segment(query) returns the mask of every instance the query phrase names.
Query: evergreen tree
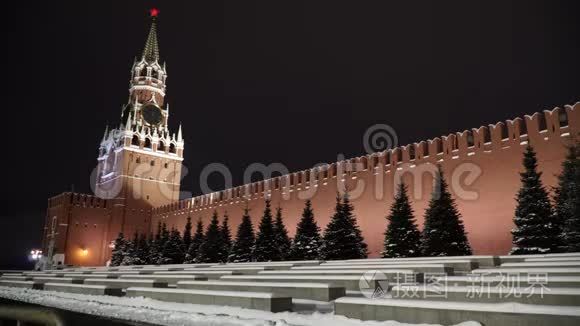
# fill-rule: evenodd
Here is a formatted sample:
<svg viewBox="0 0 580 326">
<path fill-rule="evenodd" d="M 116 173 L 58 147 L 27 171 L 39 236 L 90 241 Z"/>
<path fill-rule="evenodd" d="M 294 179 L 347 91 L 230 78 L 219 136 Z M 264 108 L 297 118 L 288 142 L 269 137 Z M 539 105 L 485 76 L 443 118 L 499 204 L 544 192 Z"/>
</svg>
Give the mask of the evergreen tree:
<svg viewBox="0 0 580 326">
<path fill-rule="evenodd" d="M 112 251 L 111 261 L 110 262 L 110 266 L 120 266 L 126 254 L 126 248 L 127 242 L 125 238 L 124 239 L 124 235 L 121 231 L 116 239 L 114 243 L 114 247 Z"/>
<path fill-rule="evenodd" d="M 184 259 L 186 253 L 188 249 L 191 244 L 192 238 L 192 232 L 191 234 L 192 228 L 191 217 L 188 216 L 186 222 L 184 229 L 182 240 L 183 240 L 183 246 L 182 250 L 184 253 Z"/>
<path fill-rule="evenodd" d="M 348 194 L 346 194 L 342 198 L 337 194 L 335 213 L 326 228 L 324 233 L 322 245 L 320 249 L 320 258 L 325 260 L 342 259 L 352 259 L 367 258 L 367 246 L 363 239 L 362 234 L 357 224 L 356 219 L 353 213 L 354 208 L 350 202 Z"/>
<path fill-rule="evenodd" d="M 421 234 L 417 227 L 405 185 L 402 181 L 398 187 L 394 202 L 391 207 L 389 216 L 387 218 L 389 223 L 385 233 L 384 248 L 382 254 L 382 258 L 413 257 L 421 256 L 421 250 L 420 246 Z"/>
<path fill-rule="evenodd" d="M 165 244 L 169 241 L 170 235 L 169 231 L 167 229 L 165 222 L 163 222 L 161 226 L 161 229 L 159 234 L 159 238 L 157 241 L 157 249 L 158 253 L 156 261 L 156 264 L 165 264 L 166 258 L 165 260 L 164 252 Z"/>
<path fill-rule="evenodd" d="M 145 234 L 143 233 L 139 235 L 139 236 L 135 253 L 137 261 L 139 265 L 143 265 L 148 263 L 149 249 L 149 245 L 148 240 Z"/>
<path fill-rule="evenodd" d="M 163 260 L 163 264 L 179 264 L 183 263 L 183 259 L 184 255 L 183 250 L 183 242 L 180 233 L 176 228 L 172 228 L 170 232 L 167 240 L 164 244 L 162 252 Z"/>
<path fill-rule="evenodd" d="M 127 240 L 125 246 L 125 254 L 121 263 L 121 265 L 126 266 L 139 265 L 139 261 L 137 258 L 138 235 L 136 231 L 132 240 Z"/>
<path fill-rule="evenodd" d="M 223 220 L 222 224 L 220 228 L 221 239 L 221 243 L 220 262 L 224 263 L 228 261 L 228 257 L 229 257 L 232 246 L 231 232 L 228 224 L 229 220 L 227 213 L 226 213 Z"/>
<path fill-rule="evenodd" d="M 424 227 L 421 244 L 422 254 L 426 256 L 458 256 L 471 255 L 472 253 L 460 214 L 457 209 L 455 202 L 448 189 L 441 166 L 438 166 L 435 178 L 435 184 L 430 202 L 425 214 L 425 218 Z"/>
<path fill-rule="evenodd" d="M 279 260 L 285 260 L 288 256 L 290 252 L 291 244 L 291 240 L 288 235 L 288 232 L 283 222 L 282 214 L 282 210 L 279 206 L 276 210 L 276 215 L 274 225 L 274 237 L 277 249 L 280 253 Z"/>
<path fill-rule="evenodd" d="M 525 169 L 520 175 L 522 185 L 517 195 L 517 203 L 514 220 L 515 227 L 512 231 L 513 241 L 513 246 L 510 254 L 518 255 L 521 254 L 539 254 L 548 253 L 557 248 L 559 237 L 559 233 L 557 223 L 553 223 L 552 209 L 547 192 L 544 187 L 540 178 L 542 174 L 537 171 L 537 162 L 536 155 L 532 147 L 528 145 L 524 154 L 523 164 Z"/>
<path fill-rule="evenodd" d="M 217 211 L 214 211 L 213 215 L 204 237 L 204 241 L 200 246 L 197 258 L 197 262 L 202 263 L 216 263 L 220 262 L 220 255 L 222 248 L 222 244 L 220 231 Z"/>
<path fill-rule="evenodd" d="M 256 261 L 260 262 L 278 260 L 280 259 L 280 252 L 276 245 L 273 220 L 270 205 L 270 200 L 266 200 L 264 213 L 259 226 L 255 244 L 254 252 L 253 254 Z"/>
<path fill-rule="evenodd" d="M 185 258 L 185 263 L 196 263 L 197 258 L 199 249 L 204 240 L 204 236 L 203 225 L 201 219 L 199 219 L 196 226 L 196 231 L 192 239 L 187 251 Z"/>
<path fill-rule="evenodd" d="M 161 249 L 159 246 L 161 241 L 162 231 L 162 225 L 161 221 L 159 221 L 157 227 L 157 231 L 154 236 L 152 235 L 149 239 L 149 254 L 147 260 L 147 264 L 157 264 L 158 262 L 159 257 L 161 253 Z"/>
<path fill-rule="evenodd" d="M 558 185 L 555 189 L 555 195 L 554 199 L 555 205 L 555 216 L 558 223 L 561 227 L 561 235 L 562 251 L 569 252 L 580 252 L 580 142 L 568 147 L 568 153 L 566 158 L 562 164 L 562 171 L 558 177 Z"/>
<path fill-rule="evenodd" d="M 314 214 L 311 205 L 311 201 L 307 199 L 302 215 L 302 217 L 297 226 L 290 254 L 291 259 L 298 260 L 310 260 L 317 259 L 319 250 L 321 243 L 320 230 L 314 218 Z"/>
<path fill-rule="evenodd" d="M 249 214 L 249 209 L 246 207 L 244 210 L 244 214 L 241 222 L 238 227 L 235 241 L 232 247 L 228 261 L 231 262 L 249 262 L 253 261 L 253 252 L 255 244 L 255 236 L 252 223 Z"/>
</svg>

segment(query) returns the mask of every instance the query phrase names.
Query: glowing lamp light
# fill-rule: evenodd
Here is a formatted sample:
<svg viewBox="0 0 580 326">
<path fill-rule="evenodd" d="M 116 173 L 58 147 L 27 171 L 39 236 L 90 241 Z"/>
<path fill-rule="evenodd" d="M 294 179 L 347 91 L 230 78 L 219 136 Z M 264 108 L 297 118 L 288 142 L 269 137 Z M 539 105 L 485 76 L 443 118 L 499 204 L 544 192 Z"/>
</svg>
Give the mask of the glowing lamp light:
<svg viewBox="0 0 580 326">
<path fill-rule="evenodd" d="M 30 253 L 30 258 L 33 260 L 38 260 L 42 258 L 42 252 L 41 250 L 33 249 Z"/>
<path fill-rule="evenodd" d="M 88 254 L 88 249 L 84 248 L 81 248 L 81 255 L 83 256 L 87 256 Z"/>
<path fill-rule="evenodd" d="M 156 17 L 158 16 L 160 11 L 158 11 L 160 10 L 156 8 L 152 8 L 151 10 L 150 8 L 150 16 L 152 17 Z"/>
</svg>

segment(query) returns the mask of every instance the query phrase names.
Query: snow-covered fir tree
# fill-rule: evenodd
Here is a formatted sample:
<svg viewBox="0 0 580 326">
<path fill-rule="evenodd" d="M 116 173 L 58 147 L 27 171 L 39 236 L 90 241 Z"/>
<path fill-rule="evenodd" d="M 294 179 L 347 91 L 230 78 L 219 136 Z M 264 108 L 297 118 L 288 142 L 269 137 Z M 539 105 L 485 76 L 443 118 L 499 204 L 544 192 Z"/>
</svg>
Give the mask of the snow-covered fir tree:
<svg viewBox="0 0 580 326">
<path fill-rule="evenodd" d="M 162 231 L 162 225 L 161 221 L 159 221 L 157 227 L 157 231 L 153 237 L 152 235 L 149 239 L 149 254 L 147 260 L 147 264 L 157 264 L 158 262 L 159 257 L 161 253 L 161 249 L 159 246 L 161 241 Z"/>
<path fill-rule="evenodd" d="M 156 264 L 165 264 L 166 258 L 165 260 L 164 252 L 165 244 L 166 244 L 168 240 L 169 242 L 170 234 L 167 228 L 167 226 L 164 222 L 161 224 L 161 228 L 159 240 L 157 242 L 157 247 L 158 253 L 157 260 Z"/>
<path fill-rule="evenodd" d="M 139 235 L 139 236 L 136 248 L 135 249 L 136 260 L 136 264 L 141 265 L 147 264 L 148 262 L 149 250 L 149 245 L 148 240 L 145 234 L 143 233 Z"/>
<path fill-rule="evenodd" d="M 255 246 L 253 255 L 255 260 L 259 262 L 263 262 L 279 260 L 281 254 L 279 250 L 276 246 L 276 243 L 274 229 L 274 224 L 270 204 L 270 200 L 266 200 L 264 212 L 258 228 L 258 233 L 256 236 Z"/>
<path fill-rule="evenodd" d="M 232 246 L 232 250 L 230 251 L 229 262 L 249 262 L 253 261 L 253 254 L 255 242 L 255 236 L 252 222 L 249 214 L 249 210 L 246 205 L 244 212 L 241 223 L 239 224 L 236 235 L 236 238 Z"/>
<path fill-rule="evenodd" d="M 393 203 L 390 209 L 390 213 L 387 217 L 388 222 L 388 226 L 385 233 L 384 248 L 382 254 L 382 258 L 413 257 L 421 256 L 421 248 L 420 246 L 421 234 L 418 229 L 410 202 L 405 184 L 402 181 L 398 186 L 396 195 Z"/>
<path fill-rule="evenodd" d="M 515 227 L 512 231 L 513 241 L 513 246 L 510 254 L 518 255 L 521 254 L 539 254 L 548 253 L 555 249 L 559 246 L 559 229 L 557 223 L 553 223 L 553 212 L 548 194 L 541 181 L 541 173 L 537 171 L 537 160 L 536 155 L 532 147 L 528 145 L 525 150 L 523 162 L 524 168 L 524 172 L 520 173 L 521 187 L 517 195 L 517 204 L 515 212 L 514 221 Z"/>
<path fill-rule="evenodd" d="M 221 258 L 222 245 L 221 236 L 218 217 L 217 211 L 214 211 L 213 215 L 205 233 L 204 240 L 199 249 L 198 255 L 196 261 L 200 263 L 219 263 Z"/>
<path fill-rule="evenodd" d="M 314 215 L 310 200 L 307 200 L 304 207 L 301 219 L 297 225 L 295 237 L 294 237 L 290 253 L 290 259 L 297 260 L 310 260 L 317 259 L 319 254 L 319 250 L 321 243 L 320 229 L 317 224 L 314 218 Z"/>
<path fill-rule="evenodd" d="M 196 263 L 199 249 L 204 240 L 204 235 L 203 224 L 200 218 L 196 225 L 196 229 L 195 233 L 192 238 L 192 239 L 185 256 L 185 263 Z"/>
<path fill-rule="evenodd" d="M 288 256 L 290 252 L 291 244 L 291 240 L 288 235 L 288 232 L 284 224 L 282 214 L 282 209 L 278 206 L 276 210 L 276 215 L 274 225 L 274 235 L 276 246 L 280 252 L 280 256 L 276 260 L 285 260 Z"/>
<path fill-rule="evenodd" d="M 324 232 L 322 244 L 320 248 L 320 258 L 324 260 L 351 259 L 368 258 L 367 246 L 362 236 L 362 233 L 356 222 L 356 218 L 353 213 L 354 208 L 350 202 L 348 194 L 346 192 L 343 197 L 337 194 L 335 212 Z"/>
<path fill-rule="evenodd" d="M 438 166 L 435 178 L 434 187 L 428 208 L 426 209 L 425 216 L 424 228 L 421 241 L 422 254 L 425 256 L 456 256 L 471 255 L 471 250 L 460 214 L 452 197 L 448 189 L 441 166 Z"/>
<path fill-rule="evenodd" d="M 569 252 L 580 252 L 580 143 L 576 143 L 568 147 L 568 152 L 566 158 L 562 164 L 562 170 L 558 177 L 558 184 L 555 189 L 554 204 L 555 217 L 561 227 L 561 237 L 562 251 Z"/>
<path fill-rule="evenodd" d="M 184 254 L 183 251 L 183 243 L 180 232 L 176 228 L 172 228 L 169 234 L 169 238 L 164 244 L 162 252 L 163 260 L 163 264 L 179 264 L 183 263 Z"/>
<path fill-rule="evenodd" d="M 183 261 L 185 260 L 185 256 L 188 249 L 191 244 L 192 238 L 192 227 L 191 218 L 189 215 L 186 220 L 186 224 L 185 225 L 182 239 L 183 245 L 183 246 L 182 250 L 184 254 Z"/>
<path fill-rule="evenodd" d="M 110 262 L 110 266 L 120 266 L 126 254 L 127 241 L 126 240 L 123 233 L 121 232 L 115 240 L 114 243 L 114 247 L 112 251 L 111 261 Z"/>
<path fill-rule="evenodd" d="M 229 257 L 232 246 L 231 231 L 229 225 L 229 218 L 226 212 L 220 228 L 221 239 L 221 243 L 220 262 L 225 263 L 227 262 Z"/>
<path fill-rule="evenodd" d="M 137 256 L 138 237 L 138 233 L 136 232 L 135 232 L 132 240 L 127 240 L 125 246 L 125 255 L 122 260 L 121 265 L 126 266 L 134 265 L 138 265 L 141 263 L 140 262 Z"/>
</svg>

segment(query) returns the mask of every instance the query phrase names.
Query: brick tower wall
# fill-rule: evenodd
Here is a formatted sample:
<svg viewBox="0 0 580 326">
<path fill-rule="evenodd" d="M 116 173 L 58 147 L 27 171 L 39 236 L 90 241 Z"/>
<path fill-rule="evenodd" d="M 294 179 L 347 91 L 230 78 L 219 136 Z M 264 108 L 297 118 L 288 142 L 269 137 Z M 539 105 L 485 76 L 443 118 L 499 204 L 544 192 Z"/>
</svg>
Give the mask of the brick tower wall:
<svg viewBox="0 0 580 326">
<path fill-rule="evenodd" d="M 90 195 L 66 192 L 49 199 L 43 237 L 43 252 L 48 252 L 49 235 L 51 234 L 53 220 L 55 219 L 57 224 L 56 229 L 55 254 L 65 254 L 65 264 L 89 266 L 94 265 L 103 265 L 110 257 L 110 251 L 109 244 L 117 235 L 121 228 L 123 208 L 122 200 L 106 200 Z"/>
</svg>

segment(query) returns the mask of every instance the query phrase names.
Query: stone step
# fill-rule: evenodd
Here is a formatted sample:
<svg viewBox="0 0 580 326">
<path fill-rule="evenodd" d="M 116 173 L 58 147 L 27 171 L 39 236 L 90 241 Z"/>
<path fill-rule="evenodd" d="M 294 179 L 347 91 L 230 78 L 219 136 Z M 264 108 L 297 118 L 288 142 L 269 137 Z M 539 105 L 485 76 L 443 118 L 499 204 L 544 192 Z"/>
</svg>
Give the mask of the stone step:
<svg viewBox="0 0 580 326">
<path fill-rule="evenodd" d="M 576 288 L 563 288 L 545 289 L 540 286 L 528 287 L 510 287 L 506 288 L 484 287 L 456 286 L 434 286 L 430 285 L 416 286 L 403 286 L 394 286 L 391 291 L 392 298 L 408 299 L 411 300 L 416 299 L 439 300 L 445 301 L 466 302 L 498 303 L 503 302 L 515 302 L 527 304 L 542 305 L 575 306 L 580 306 L 580 289 Z"/>
<path fill-rule="evenodd" d="M 148 297 L 156 300 L 172 302 L 186 303 L 206 305 L 231 306 L 273 312 L 289 311 L 292 307 L 292 298 L 276 295 L 271 293 L 253 292 L 217 291 L 203 290 L 173 289 L 162 289 L 135 287 L 131 287 L 126 290 L 126 296 L 131 297 Z"/>
<path fill-rule="evenodd" d="M 307 283 L 303 282 L 297 283 L 271 282 L 240 282 L 220 280 L 218 281 L 179 281 L 176 287 L 184 289 L 206 290 L 229 291 L 254 292 L 267 292 L 282 296 L 286 296 L 294 298 L 321 301 L 331 301 L 335 299 L 346 295 L 345 287 L 323 283 Z"/>
<path fill-rule="evenodd" d="M 0 280 L 0 286 L 13 287 L 20 288 L 37 289 L 42 290 L 43 288 L 44 283 L 40 283 L 32 281 L 28 281 L 8 280 Z"/>
<path fill-rule="evenodd" d="M 514 275 L 534 275 L 557 276 L 580 276 L 580 268 L 569 268 L 547 267 L 539 267 L 513 268 L 503 267 L 501 268 L 490 268 L 473 270 L 472 274 L 492 275 L 497 274 L 501 275 L 505 274 Z"/>
<path fill-rule="evenodd" d="M 82 280 L 94 278 L 100 278 L 98 279 L 109 278 L 114 279 L 118 278 L 118 275 L 104 274 L 64 274 L 63 277 L 68 278 L 70 278 Z"/>
<path fill-rule="evenodd" d="M 202 271 L 188 270 L 186 271 L 163 272 L 154 272 L 153 275 L 188 275 L 193 276 L 195 275 L 205 277 L 209 279 L 218 279 L 223 276 L 228 275 L 241 275 L 243 274 L 235 271 Z"/>
<path fill-rule="evenodd" d="M 78 284 L 82 284 L 83 280 L 76 279 L 72 278 L 56 277 L 33 277 L 33 281 L 39 283 L 59 283 Z"/>
<path fill-rule="evenodd" d="M 568 267 L 575 268 L 580 268 L 580 261 L 535 261 L 533 262 L 525 261 L 523 262 L 519 262 L 505 263 L 501 264 L 500 268 L 518 268 L 541 267 L 553 267 L 564 268 Z"/>
<path fill-rule="evenodd" d="M 578 253 L 569 253 L 549 254 L 545 254 L 523 255 L 513 255 L 499 256 L 501 264 L 502 263 L 518 262 L 522 262 L 527 259 L 531 259 L 554 258 L 569 258 L 580 257 L 580 252 Z"/>
<path fill-rule="evenodd" d="M 504 326 L 576 326 L 580 324 L 580 309 L 576 307 L 533 305 L 529 305 L 517 303 L 474 303 L 443 301 L 390 299 L 375 299 L 345 297 L 335 300 L 335 314 L 357 319 L 382 321 L 393 320 L 403 323 L 418 324 L 430 324 L 453 325 L 468 321 L 477 321 L 483 325 Z"/>
<path fill-rule="evenodd" d="M 153 274 L 149 275 L 121 275 L 120 279 L 131 279 L 142 280 L 146 279 L 153 280 L 166 283 L 169 285 L 176 285 L 178 281 L 207 281 L 208 279 L 207 277 L 200 275 L 164 275 Z"/>
<path fill-rule="evenodd" d="M 408 265 L 428 264 L 441 264 L 445 266 L 450 267 L 454 269 L 454 271 L 470 271 L 479 268 L 479 263 L 475 261 L 469 260 L 441 260 L 421 261 L 417 262 L 413 261 L 393 261 L 390 259 L 383 259 L 381 260 L 376 260 L 362 261 L 343 263 L 330 262 L 319 265 L 322 266 L 333 266 L 343 268 L 346 266 L 352 267 L 353 266 L 359 267 L 370 266 L 396 266 L 399 268 L 407 268 Z"/>
<path fill-rule="evenodd" d="M 413 270 L 405 269 L 399 269 L 377 270 L 371 269 L 367 270 L 363 269 L 350 270 L 300 270 L 278 271 L 264 271 L 257 274 L 258 275 L 288 276 L 296 276 L 301 275 L 306 276 L 315 275 L 322 276 L 326 275 L 331 276 L 358 276 L 358 277 L 371 272 L 379 272 L 385 275 L 390 280 L 406 278 L 407 277 L 413 276 L 413 278 L 423 280 L 425 274 L 413 272 Z M 442 274 L 438 274 L 438 276 L 442 276 Z"/>
<path fill-rule="evenodd" d="M 73 293 L 91 295 L 101 295 L 122 296 L 123 292 L 121 288 L 118 288 L 101 285 L 72 284 L 54 283 L 44 283 L 44 290 L 51 291 Z"/>
<path fill-rule="evenodd" d="M 236 267 L 227 267 L 223 266 L 225 267 L 218 267 L 198 268 L 190 269 L 188 268 L 183 271 L 204 271 L 202 272 L 209 271 L 233 271 L 238 272 L 238 273 L 247 275 L 252 274 L 257 274 L 257 273 L 262 271 L 273 270 L 273 268 L 267 267 L 242 267 L 244 266 Z"/>
<path fill-rule="evenodd" d="M 31 276 L 20 276 L 14 275 L 16 276 L 8 275 L 4 275 L 0 277 L 0 280 L 4 280 L 21 281 L 30 281 L 34 278 Z"/>
<path fill-rule="evenodd" d="M 563 287 L 580 288 L 580 277 L 570 276 L 549 276 L 543 277 L 531 276 L 526 274 L 517 276 L 516 277 L 496 275 L 481 275 L 464 276 L 450 276 L 439 278 L 437 278 L 437 283 L 443 284 L 449 286 L 480 286 L 505 287 L 514 285 L 526 287 L 535 284 L 542 284 L 548 288 L 558 288 Z"/>
<path fill-rule="evenodd" d="M 167 282 L 163 282 L 155 280 L 145 280 L 123 279 L 86 279 L 83 284 L 92 285 L 102 285 L 107 286 L 113 288 L 117 288 L 126 289 L 130 287 L 142 287 L 165 288 L 168 286 Z"/>
<path fill-rule="evenodd" d="M 380 264 L 376 265 L 364 265 L 360 266 L 350 265 L 311 266 L 301 267 L 293 267 L 291 270 L 303 271 L 314 270 L 362 270 L 366 271 L 371 270 L 378 270 L 401 269 L 408 269 L 412 270 L 416 272 L 429 273 L 438 274 L 436 273 L 451 275 L 453 274 L 453 268 L 444 264 L 416 264 L 394 265 L 383 265 Z"/>
<path fill-rule="evenodd" d="M 466 260 L 478 263 L 480 267 L 492 267 L 500 265 L 501 261 L 499 256 L 485 255 L 480 255 L 478 256 L 458 256 L 424 257 L 387 258 L 370 258 L 364 259 L 342 260 L 328 261 L 324 264 L 346 264 L 369 263 L 373 262 L 382 263 L 413 263 L 417 264 L 440 263 L 451 262 L 460 260 L 461 262 Z"/>
<path fill-rule="evenodd" d="M 295 266 L 304 266 L 306 265 L 298 265 L 287 263 L 256 263 L 252 264 L 246 264 L 242 265 L 232 264 L 217 264 L 212 266 L 211 268 L 219 268 L 217 269 L 226 268 L 265 268 L 269 270 L 287 270 Z M 308 265 L 306 266 L 311 266 L 312 265 Z"/>
<path fill-rule="evenodd" d="M 341 275 L 333 276 L 323 276 L 317 275 L 309 276 L 299 275 L 291 276 L 259 275 L 242 275 L 240 276 L 224 276 L 219 280 L 227 281 L 250 282 L 276 282 L 297 283 L 310 282 L 331 284 L 336 286 L 343 287 L 348 291 L 359 291 L 360 276 L 345 276 Z"/>
</svg>

